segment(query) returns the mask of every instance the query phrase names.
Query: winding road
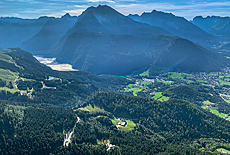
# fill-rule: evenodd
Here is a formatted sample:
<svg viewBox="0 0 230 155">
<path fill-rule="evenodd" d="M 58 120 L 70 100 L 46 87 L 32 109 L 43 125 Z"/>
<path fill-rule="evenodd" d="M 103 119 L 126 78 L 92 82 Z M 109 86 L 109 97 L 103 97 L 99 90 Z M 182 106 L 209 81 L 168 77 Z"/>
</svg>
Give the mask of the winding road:
<svg viewBox="0 0 230 155">
<path fill-rule="evenodd" d="M 75 126 L 76 128 L 76 125 L 80 120 L 79 116 L 78 118 L 77 116 L 77 120 L 73 128 L 71 129 L 70 130 L 66 135 L 64 139 L 64 141 L 63 146 L 67 146 L 67 148 L 70 142 L 71 142 L 71 138 L 74 132 Z"/>
</svg>

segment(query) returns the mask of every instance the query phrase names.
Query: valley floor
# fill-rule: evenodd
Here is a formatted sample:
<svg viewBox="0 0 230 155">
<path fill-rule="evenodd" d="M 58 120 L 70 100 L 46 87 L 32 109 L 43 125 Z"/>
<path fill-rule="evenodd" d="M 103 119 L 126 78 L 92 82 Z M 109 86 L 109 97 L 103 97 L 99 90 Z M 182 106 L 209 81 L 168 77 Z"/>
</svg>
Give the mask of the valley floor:
<svg viewBox="0 0 230 155">
<path fill-rule="evenodd" d="M 56 63 L 56 58 L 45 58 L 41 56 L 34 56 L 39 62 L 46 65 L 50 67 L 54 70 L 61 71 L 79 71 L 77 70 L 72 68 L 72 65 L 68 64 L 61 64 L 57 62 Z"/>
</svg>

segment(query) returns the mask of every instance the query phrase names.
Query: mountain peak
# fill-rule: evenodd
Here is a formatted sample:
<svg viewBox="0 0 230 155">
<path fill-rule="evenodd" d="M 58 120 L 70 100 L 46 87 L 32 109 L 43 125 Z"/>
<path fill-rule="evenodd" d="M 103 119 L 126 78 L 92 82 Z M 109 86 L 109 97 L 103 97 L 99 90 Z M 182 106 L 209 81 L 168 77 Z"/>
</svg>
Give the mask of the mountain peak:
<svg viewBox="0 0 230 155">
<path fill-rule="evenodd" d="M 70 14 L 68 13 L 67 13 L 60 18 L 71 18 Z"/>
<path fill-rule="evenodd" d="M 129 14 L 128 17 L 132 16 L 133 17 L 139 17 L 139 15 L 137 14 Z"/>
<path fill-rule="evenodd" d="M 150 14 L 153 15 L 157 15 L 162 17 L 163 16 L 168 17 L 166 16 L 171 17 L 169 16 L 174 17 L 175 17 L 175 15 L 171 13 L 162 12 L 162 11 L 153 10 Z"/>
<path fill-rule="evenodd" d="M 114 9 L 107 5 L 100 5 L 100 4 L 95 8 L 102 9 L 109 9 L 112 10 L 110 9 L 114 10 Z"/>
<path fill-rule="evenodd" d="M 86 9 L 86 10 L 83 14 L 86 12 L 91 11 L 94 13 L 99 14 L 105 15 L 106 14 L 117 14 L 118 12 L 114 9 L 109 6 L 105 5 L 97 5 L 99 6 L 95 7 L 92 6 Z"/>
</svg>

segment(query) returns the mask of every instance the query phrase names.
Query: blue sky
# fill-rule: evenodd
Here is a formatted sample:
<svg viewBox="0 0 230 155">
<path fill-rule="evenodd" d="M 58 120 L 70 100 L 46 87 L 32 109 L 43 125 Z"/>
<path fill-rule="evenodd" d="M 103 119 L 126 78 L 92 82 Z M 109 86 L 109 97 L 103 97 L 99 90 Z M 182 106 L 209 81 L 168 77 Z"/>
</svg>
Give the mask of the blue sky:
<svg viewBox="0 0 230 155">
<path fill-rule="evenodd" d="M 144 12 L 150 12 L 155 9 L 159 11 L 170 12 L 178 16 L 182 16 L 190 20 L 197 15 L 201 15 L 205 17 L 209 15 L 224 16 L 230 16 L 230 1 L 224 0 L 163 0 L 0 0 L 0 16 L 3 17 L 10 16 L 10 17 L 33 18 L 37 18 L 41 16 L 51 16 L 60 17 L 66 13 L 70 13 L 72 15 L 79 15 L 87 8 L 91 6 L 96 6 L 99 4 L 105 4 L 110 6 L 125 15 L 128 15 L 129 13 L 136 14 L 140 14 Z"/>
</svg>

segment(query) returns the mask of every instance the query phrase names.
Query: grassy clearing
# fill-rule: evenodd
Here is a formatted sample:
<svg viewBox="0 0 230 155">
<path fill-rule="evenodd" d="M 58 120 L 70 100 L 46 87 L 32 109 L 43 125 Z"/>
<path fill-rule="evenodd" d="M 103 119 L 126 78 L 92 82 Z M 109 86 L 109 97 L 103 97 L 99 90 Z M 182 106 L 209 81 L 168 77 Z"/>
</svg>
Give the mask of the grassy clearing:
<svg viewBox="0 0 230 155">
<path fill-rule="evenodd" d="M 127 86 L 131 88 L 133 85 L 134 84 L 130 84 Z"/>
<path fill-rule="evenodd" d="M 120 126 L 119 129 L 122 131 L 129 131 L 133 130 L 136 125 L 132 120 L 124 120 L 127 122 L 127 126 L 123 127 L 124 126 Z M 111 119 L 111 120 L 114 125 L 117 125 L 120 120 L 116 119 L 118 118 L 115 118 Z"/>
<path fill-rule="evenodd" d="M 224 151 L 222 152 L 227 152 L 227 154 L 230 154 L 230 151 L 223 148 L 218 148 L 220 149 L 215 149 L 219 152 Z"/>
<path fill-rule="evenodd" d="M 180 79 L 184 79 L 180 73 L 171 72 L 171 75 L 168 77 L 171 77 L 173 79 L 177 78 Z"/>
<path fill-rule="evenodd" d="M 83 108 L 79 108 L 79 110 L 85 111 L 96 112 L 105 112 L 105 110 L 100 108 L 101 107 L 94 106 L 96 105 L 92 106 L 90 103 L 89 105 Z"/>
<path fill-rule="evenodd" d="M 111 118 L 112 123 L 115 125 L 117 125 L 119 121 L 117 118 L 113 118 L 112 120 Z"/>
<path fill-rule="evenodd" d="M 209 108 L 210 112 L 211 112 L 220 117 L 224 117 L 224 119 L 227 115 L 223 113 L 219 113 L 216 109 L 217 108 L 211 107 L 213 108 Z"/>
<path fill-rule="evenodd" d="M 229 117 L 226 119 L 230 121 L 230 117 Z"/>
<path fill-rule="evenodd" d="M 0 90 L 3 90 L 13 93 L 19 92 L 19 90 L 15 89 L 11 89 L 7 87 L 0 87 Z"/>
<path fill-rule="evenodd" d="M 105 117 L 106 118 L 108 116 L 99 115 L 96 117 L 100 118 L 101 117 Z"/>
<path fill-rule="evenodd" d="M 207 101 L 203 101 L 202 103 L 207 105 L 211 105 L 212 104 L 208 99 Z"/>
<path fill-rule="evenodd" d="M 189 83 L 193 83 L 195 81 L 186 79 L 185 81 L 187 81 Z"/>
<path fill-rule="evenodd" d="M 194 75 L 186 73 L 182 73 L 183 75 L 190 76 L 194 76 Z"/>
<path fill-rule="evenodd" d="M 130 84 L 127 86 L 126 87 L 125 89 L 124 87 L 125 92 L 127 92 L 132 91 L 134 96 L 137 96 L 137 93 L 140 92 L 145 89 L 149 87 L 146 87 L 146 85 L 153 83 L 151 82 L 144 82 L 140 83 L 139 81 L 138 85 L 142 85 L 143 88 L 141 88 L 133 87 L 134 84 Z M 143 87 L 144 84 L 145 87 Z"/>
<path fill-rule="evenodd" d="M 153 83 L 154 82 L 148 81 L 150 82 L 141 82 L 141 85 L 149 85 Z"/>
<path fill-rule="evenodd" d="M 206 106 L 201 106 L 201 108 L 205 109 L 209 108 Z"/>
<path fill-rule="evenodd" d="M 163 83 L 166 84 L 170 84 L 171 82 L 162 81 L 158 79 L 157 78 L 157 82 Z"/>
<path fill-rule="evenodd" d="M 3 69 L 0 69 L 0 79 L 1 79 L 7 82 L 7 85 L 11 80 L 12 84 L 17 77 L 18 75 L 19 77 L 19 73 L 13 72 L 8 71 Z"/>
<path fill-rule="evenodd" d="M 90 104 L 84 108 L 88 109 L 89 111 L 96 112 L 105 112 L 105 110 L 100 108 L 101 107 L 94 106 L 96 105 L 93 106 Z"/>
<path fill-rule="evenodd" d="M 218 74 L 207 74 L 207 76 L 218 76 Z"/>
<path fill-rule="evenodd" d="M 169 99 L 169 97 L 163 96 L 157 100 L 163 102 L 165 101 L 168 101 Z"/>
<path fill-rule="evenodd" d="M 15 62 L 11 59 L 13 58 L 8 55 L 4 54 L 0 54 L 0 60 L 2 60 L 10 63 L 14 63 Z"/>
<path fill-rule="evenodd" d="M 153 94 L 155 95 L 152 97 L 154 100 L 156 100 L 163 96 L 162 93 L 163 92 L 157 92 Z"/>
<path fill-rule="evenodd" d="M 206 81 L 202 80 L 197 80 L 197 82 L 206 83 L 208 83 Z"/>
<path fill-rule="evenodd" d="M 223 84 L 230 85 L 230 82 L 225 81 L 221 80 L 218 81 Z"/>
<path fill-rule="evenodd" d="M 86 111 L 90 111 L 88 109 L 84 108 L 79 108 L 79 110 Z"/>
<path fill-rule="evenodd" d="M 223 113 L 219 113 L 219 115 L 217 116 L 225 118 L 226 116 L 227 115 Z"/>
<path fill-rule="evenodd" d="M 140 74 L 138 75 L 140 76 L 147 76 L 148 78 L 149 74 L 149 70 L 148 70 Z"/>
<path fill-rule="evenodd" d="M 144 88 L 130 88 L 131 91 L 137 92 L 141 92 Z"/>
<path fill-rule="evenodd" d="M 127 124 L 127 126 L 123 127 L 124 126 L 119 127 L 120 130 L 125 131 L 129 131 L 133 130 L 136 125 L 133 121 L 129 120 L 126 120 Z"/>
<path fill-rule="evenodd" d="M 125 92 L 129 92 L 129 89 L 128 88 L 124 88 Z"/>
<path fill-rule="evenodd" d="M 183 79 L 186 81 L 190 83 L 193 83 L 194 81 L 186 79 Z"/>
</svg>

